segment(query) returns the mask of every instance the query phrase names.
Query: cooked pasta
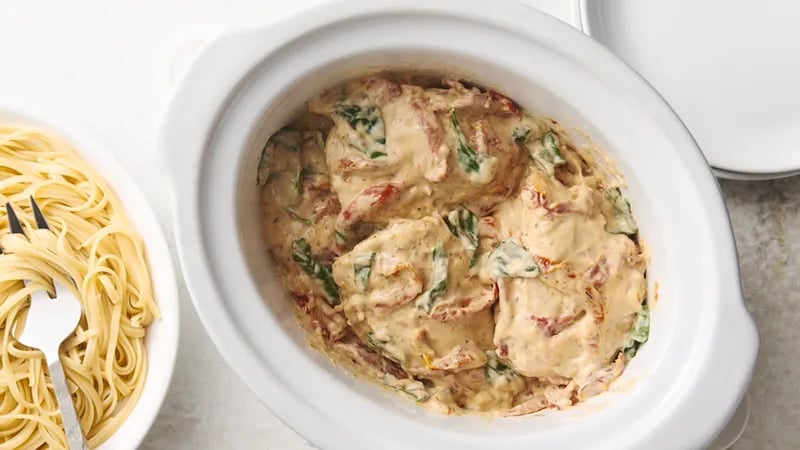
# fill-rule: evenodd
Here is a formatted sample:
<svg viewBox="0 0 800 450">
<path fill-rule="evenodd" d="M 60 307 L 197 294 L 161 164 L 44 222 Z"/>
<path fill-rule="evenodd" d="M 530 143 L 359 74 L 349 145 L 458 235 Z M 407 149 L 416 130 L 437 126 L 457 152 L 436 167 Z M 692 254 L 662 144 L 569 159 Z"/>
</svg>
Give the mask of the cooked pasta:
<svg viewBox="0 0 800 450">
<path fill-rule="evenodd" d="M 0 204 L 10 202 L 16 210 L 28 239 L 10 233 L 5 213 L 0 218 L 0 347 L 0 449 L 66 449 L 66 441 L 46 364 L 42 353 L 17 341 L 25 325 L 29 293 L 39 289 L 48 289 L 49 279 L 74 280 L 83 313 L 76 331 L 62 344 L 60 356 L 83 431 L 92 447 L 98 446 L 115 432 L 130 413 L 142 392 L 147 371 L 145 341 L 146 328 L 158 315 L 142 240 L 128 220 L 118 200 L 103 180 L 61 139 L 38 129 L 0 125 Z M 28 197 L 33 197 L 42 210 L 51 230 L 36 230 Z"/>
</svg>

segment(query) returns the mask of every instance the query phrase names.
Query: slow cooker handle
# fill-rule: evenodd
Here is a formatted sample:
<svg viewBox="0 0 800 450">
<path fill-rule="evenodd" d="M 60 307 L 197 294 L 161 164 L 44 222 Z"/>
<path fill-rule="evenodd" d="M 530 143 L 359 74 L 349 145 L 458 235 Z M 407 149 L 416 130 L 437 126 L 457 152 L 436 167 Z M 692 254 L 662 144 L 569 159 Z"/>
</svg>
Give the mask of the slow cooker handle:
<svg viewBox="0 0 800 450">
<path fill-rule="evenodd" d="M 241 76 L 252 67 L 252 56 L 235 50 L 245 38 L 248 33 L 236 33 L 222 36 L 209 44 L 189 67 L 184 78 L 177 87 L 162 119 L 159 131 L 160 168 L 172 185 L 173 193 L 180 190 L 178 186 L 187 182 L 196 183 L 205 149 L 219 114 L 219 110 Z"/>
</svg>

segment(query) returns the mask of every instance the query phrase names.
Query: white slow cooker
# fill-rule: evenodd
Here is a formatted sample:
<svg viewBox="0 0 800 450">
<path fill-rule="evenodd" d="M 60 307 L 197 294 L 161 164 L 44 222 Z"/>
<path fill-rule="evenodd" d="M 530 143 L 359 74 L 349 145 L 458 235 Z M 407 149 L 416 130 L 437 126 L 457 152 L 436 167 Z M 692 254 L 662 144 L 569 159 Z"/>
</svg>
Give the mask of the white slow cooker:
<svg viewBox="0 0 800 450">
<path fill-rule="evenodd" d="M 742 300 L 734 241 L 720 191 L 694 140 L 670 108 L 644 80 L 600 45 L 565 24 L 525 6 L 509 1 L 354 0 L 323 5 L 273 26 L 225 37 L 208 47 L 189 70 L 166 115 L 160 140 L 174 188 L 176 235 L 182 267 L 197 311 L 219 350 L 255 394 L 288 425 L 321 449 L 356 449 L 457 448 L 461 449 L 600 448 L 696 449 L 708 445 L 733 414 L 749 383 L 758 345 L 757 332 Z M 260 234 L 256 166 L 266 139 L 289 119 L 311 95 L 344 79 L 365 72 L 390 68 L 434 70 L 462 77 L 503 92 L 527 108 L 551 116 L 566 126 L 586 132 L 616 160 L 629 183 L 629 196 L 652 257 L 648 272 L 652 319 L 650 340 L 609 391 L 571 409 L 515 418 L 447 417 L 414 406 L 367 382 L 355 379 L 308 347 L 273 272 Z"/>
</svg>

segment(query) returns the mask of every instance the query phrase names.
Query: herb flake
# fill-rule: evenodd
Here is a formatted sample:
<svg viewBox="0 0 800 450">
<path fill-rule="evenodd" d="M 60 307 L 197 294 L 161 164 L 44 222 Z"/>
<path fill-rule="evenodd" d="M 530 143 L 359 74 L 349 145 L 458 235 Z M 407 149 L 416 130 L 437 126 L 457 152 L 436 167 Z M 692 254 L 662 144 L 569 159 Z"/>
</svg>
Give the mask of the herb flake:
<svg viewBox="0 0 800 450">
<path fill-rule="evenodd" d="M 500 361 L 499 360 L 495 351 L 493 350 L 489 350 L 485 352 L 488 361 L 484 367 L 484 379 L 494 385 L 502 378 L 510 379 L 518 376 L 513 369 Z"/>
<path fill-rule="evenodd" d="M 399 380 L 393 376 L 387 373 L 384 377 L 383 381 L 385 385 L 400 393 L 408 395 L 418 403 L 424 402 L 430 399 L 430 395 L 422 382 L 413 378 L 409 380 Z"/>
<path fill-rule="evenodd" d="M 477 217 L 472 211 L 465 207 L 461 207 L 452 211 L 448 215 L 444 217 L 444 221 L 452 235 L 458 238 L 467 251 L 470 258 L 470 267 L 473 267 L 477 261 L 475 257 L 478 244 L 478 221 Z"/>
<path fill-rule="evenodd" d="M 300 150 L 302 139 L 301 133 L 297 131 L 283 128 L 270 137 L 265 146 L 260 157 L 257 172 L 257 185 L 263 185 L 269 182 L 273 173 L 272 167 L 275 157 L 274 153 L 281 150 L 296 153 Z"/>
<path fill-rule="evenodd" d="M 297 210 L 291 207 L 286 207 L 284 209 L 288 216 L 294 220 L 299 222 L 305 225 L 310 225 L 311 221 L 310 220 L 306 218 L 301 216 L 297 211 Z"/>
<path fill-rule="evenodd" d="M 509 239 L 501 242 L 489 255 L 489 265 L 490 275 L 493 279 L 504 278 L 534 278 L 541 274 L 542 270 L 532 255 L 524 247 Z"/>
<path fill-rule="evenodd" d="M 339 103 L 334 108 L 334 112 L 348 123 L 351 129 L 355 131 L 358 136 L 357 142 L 351 142 L 350 146 L 365 154 L 368 158 L 373 159 L 387 156 L 385 145 L 386 144 L 385 127 L 380 109 L 377 105 L 363 105 L 344 103 Z"/>
<path fill-rule="evenodd" d="M 316 259 L 313 254 L 310 246 L 306 240 L 302 238 L 292 242 L 292 256 L 294 261 L 308 274 L 316 278 L 322 282 L 325 293 L 326 302 L 332 306 L 337 306 L 340 302 L 340 297 L 339 288 L 333 278 L 330 266 L 320 264 Z"/>
<path fill-rule="evenodd" d="M 527 146 L 530 154 L 536 164 L 550 176 L 554 176 L 555 168 L 566 163 L 560 149 L 560 140 L 558 136 L 554 131 L 550 130 L 543 135 L 540 139 Z"/>
<path fill-rule="evenodd" d="M 635 356 L 640 346 L 648 341 L 650 328 L 650 319 L 649 308 L 647 304 L 643 304 L 635 319 L 627 342 L 622 351 L 630 358 Z"/>
<path fill-rule="evenodd" d="M 397 349 L 392 349 L 393 345 L 391 339 L 387 338 L 379 338 L 374 331 L 369 331 L 366 336 L 367 345 L 372 348 L 381 352 L 387 358 L 398 363 L 403 361 L 402 351 L 397 351 Z"/>
<path fill-rule="evenodd" d="M 619 187 L 615 187 L 605 190 L 605 196 L 607 200 L 602 207 L 602 211 L 606 219 L 606 223 L 605 228 L 607 232 L 614 234 L 621 234 L 632 235 L 638 233 L 638 226 L 633 216 L 629 202 L 625 199 Z"/>
<path fill-rule="evenodd" d="M 512 137 L 514 141 L 518 144 L 522 144 L 526 142 L 531 132 L 530 128 L 524 127 L 526 128 L 519 127 L 512 129 Z"/>
<path fill-rule="evenodd" d="M 431 288 L 422 295 L 415 303 L 417 307 L 423 310 L 427 313 L 430 313 L 437 298 L 444 294 L 447 288 L 448 270 L 448 257 L 444 247 L 443 243 L 439 243 L 432 253 L 432 259 L 433 265 L 431 279 Z"/>
<path fill-rule="evenodd" d="M 355 286 L 363 293 L 368 289 L 369 279 L 374 261 L 376 256 L 375 252 L 356 255 L 353 260 Z"/>
<path fill-rule="evenodd" d="M 480 171 L 480 156 L 470 144 L 463 132 L 458 121 L 454 108 L 450 110 L 450 119 L 456 141 L 457 151 L 457 161 L 460 168 L 467 173 L 476 173 Z"/>
</svg>

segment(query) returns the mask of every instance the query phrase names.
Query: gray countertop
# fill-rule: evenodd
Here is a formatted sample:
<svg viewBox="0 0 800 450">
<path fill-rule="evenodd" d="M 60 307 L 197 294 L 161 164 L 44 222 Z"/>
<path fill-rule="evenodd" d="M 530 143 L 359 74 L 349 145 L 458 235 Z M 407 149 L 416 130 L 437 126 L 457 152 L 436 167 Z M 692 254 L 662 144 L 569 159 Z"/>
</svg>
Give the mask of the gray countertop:
<svg viewBox="0 0 800 450">
<path fill-rule="evenodd" d="M 744 434 L 734 447 L 736 450 L 755 449 L 800 449 L 800 353 L 800 263 L 800 176 L 767 182 L 742 182 L 725 180 L 721 181 L 736 237 L 745 299 L 759 329 L 761 342 L 759 356 L 750 390 L 751 412 L 749 423 Z"/>
</svg>

